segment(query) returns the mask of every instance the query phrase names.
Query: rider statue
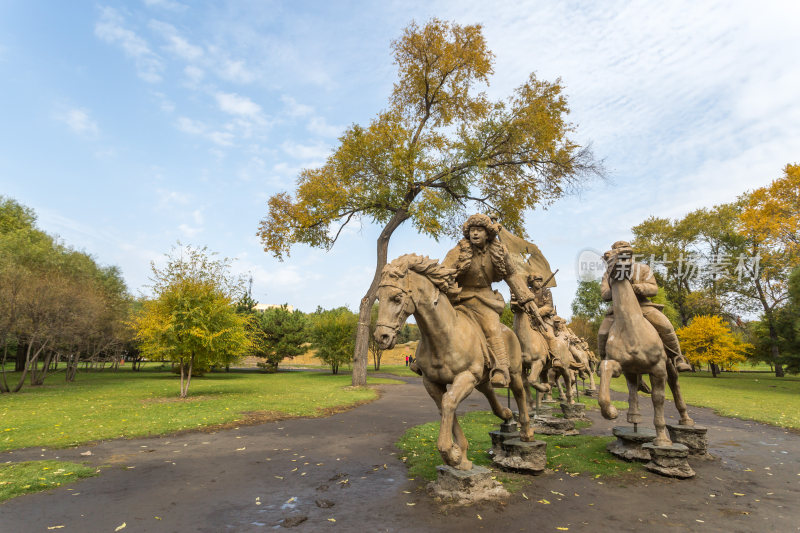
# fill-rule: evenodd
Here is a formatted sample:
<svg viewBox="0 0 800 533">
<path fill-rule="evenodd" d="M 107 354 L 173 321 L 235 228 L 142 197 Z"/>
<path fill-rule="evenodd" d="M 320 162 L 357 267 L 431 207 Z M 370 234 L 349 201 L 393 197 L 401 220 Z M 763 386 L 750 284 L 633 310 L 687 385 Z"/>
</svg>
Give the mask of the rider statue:
<svg viewBox="0 0 800 533">
<path fill-rule="evenodd" d="M 461 290 L 453 303 L 469 310 L 480 325 L 487 340 L 492 386 L 503 387 L 509 384 L 508 355 L 502 333 L 500 317 L 505 305 L 502 295 L 491 288 L 493 282 L 505 281 L 520 304 L 528 314 L 536 316 L 537 312 L 533 294 L 528 290 L 524 272 L 514 266 L 510 259 L 508 249 L 497 238 L 498 228 L 486 214 L 476 214 L 469 217 L 462 227 L 464 238 L 447 255 L 442 263 L 445 267 L 455 269 L 454 276 Z"/>
<path fill-rule="evenodd" d="M 669 320 L 660 310 L 664 307 L 652 302 L 648 299 L 657 295 L 658 289 L 656 280 L 649 266 L 643 263 L 630 262 L 630 279 L 633 290 L 637 297 L 643 316 L 657 331 L 663 343 L 666 352 L 677 370 L 681 372 L 693 370 L 691 366 L 686 361 L 681 352 L 679 342 L 673 326 Z M 609 264 L 621 258 L 633 259 L 633 250 L 629 242 L 623 241 L 617 241 L 612 245 L 612 249 L 603 256 Z M 608 337 L 613 321 L 613 309 L 609 309 L 598 333 L 598 348 L 600 359 L 605 359 L 605 350 Z M 609 282 L 609 274 L 607 270 L 603 277 L 601 284 L 601 295 L 604 301 L 612 301 L 612 293 Z"/>
</svg>

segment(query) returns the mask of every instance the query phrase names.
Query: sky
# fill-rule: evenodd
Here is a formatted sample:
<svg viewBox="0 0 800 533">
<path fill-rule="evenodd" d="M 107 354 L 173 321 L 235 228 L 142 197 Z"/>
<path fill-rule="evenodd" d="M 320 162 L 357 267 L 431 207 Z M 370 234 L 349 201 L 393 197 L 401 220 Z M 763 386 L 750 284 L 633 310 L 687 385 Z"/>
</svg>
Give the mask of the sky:
<svg viewBox="0 0 800 533">
<path fill-rule="evenodd" d="M 546 80 L 562 79 L 577 142 L 591 146 L 608 170 L 609 180 L 592 182 L 580 193 L 526 214 L 526 230 L 559 274 L 553 295 L 559 314 L 567 317 L 577 284 L 576 259 L 583 249 L 605 251 L 613 241 L 632 237 L 630 228 L 652 215 L 676 218 L 696 209 L 730 201 L 781 176 L 784 165 L 800 161 L 800 3 L 791 1 L 609 1 L 583 2 L 389 1 L 183 2 L 175 0 L 45 2 L 0 0 L 0 193 L 37 211 L 39 228 L 92 255 L 101 265 L 119 265 L 132 293 L 147 295 L 151 261 L 158 265 L 177 242 L 203 247 L 235 260 L 234 272 L 253 277 L 253 298 L 265 304 L 287 303 L 303 311 L 347 305 L 355 311 L 373 276 L 378 228 L 366 220 L 346 231 L 330 252 L 298 245 L 282 263 L 263 251 L 256 233 L 271 194 L 293 190 L 299 170 L 322 164 L 348 124 L 365 124 L 386 106 L 396 75 L 390 44 L 413 19 L 421 24 L 433 17 L 465 24 L 480 23 L 496 62 L 487 95 L 504 99 L 532 73 Z M 389 248 L 389 259 L 413 251 L 441 259 L 456 242 L 422 237 L 406 224 L 396 231 Z"/>
</svg>

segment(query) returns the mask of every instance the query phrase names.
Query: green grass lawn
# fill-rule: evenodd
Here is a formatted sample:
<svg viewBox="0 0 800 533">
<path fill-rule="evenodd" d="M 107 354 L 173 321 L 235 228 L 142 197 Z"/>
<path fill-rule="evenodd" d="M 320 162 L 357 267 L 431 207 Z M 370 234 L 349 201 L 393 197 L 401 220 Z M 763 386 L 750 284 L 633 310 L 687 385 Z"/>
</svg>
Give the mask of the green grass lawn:
<svg viewBox="0 0 800 533">
<path fill-rule="evenodd" d="M 642 465 L 638 463 L 629 463 L 619 460 L 606 451 L 606 447 L 615 437 L 575 436 L 557 436 L 537 435 L 537 439 L 547 442 L 547 467 L 555 471 L 561 471 L 569 475 L 617 476 L 641 471 Z M 432 422 L 410 428 L 395 445 L 405 453 L 401 458 L 409 465 L 409 476 L 413 478 L 421 477 L 432 481 L 436 476 L 436 466 L 444 463 L 436 446 L 440 422 Z M 459 417 L 459 421 L 469 442 L 468 458 L 478 465 L 489 466 L 492 460 L 487 452 L 491 447 L 491 440 L 488 433 L 499 428 L 500 420 L 490 412 L 476 411 Z M 498 475 L 498 480 L 505 483 L 514 479 L 503 475 Z M 580 428 L 589 424 L 580 422 L 575 425 Z"/>
<path fill-rule="evenodd" d="M 720 415 L 759 421 L 787 428 L 800 429 L 800 376 L 777 378 L 771 374 L 724 372 L 714 379 L 708 371 L 695 373 L 682 373 L 679 380 L 684 398 L 690 405 L 713 408 Z M 618 378 L 612 381 L 613 390 L 628 393 L 624 378 Z M 671 398 L 671 394 L 667 390 L 667 398 Z M 691 406 L 689 410 L 691 417 Z"/>
<path fill-rule="evenodd" d="M 420 377 L 419 375 L 411 371 L 407 366 L 403 365 L 381 365 L 380 370 L 376 371 L 373 365 L 368 365 L 368 373 L 385 373 L 398 376 L 411 377 Z"/>
<path fill-rule="evenodd" d="M 79 373 L 74 383 L 64 383 L 63 374 L 52 375 L 41 387 L 25 387 L 20 393 L 0 395 L 0 451 L 29 447 L 66 447 L 97 440 L 165 434 L 217 425 L 300 416 L 320 416 L 333 410 L 376 399 L 377 391 L 367 388 L 350 389 L 351 376 L 315 372 L 291 372 L 272 374 L 252 372 L 208 373 L 205 377 L 192 379 L 188 399 L 178 399 L 178 377 L 169 371 L 149 369 L 139 372 L 127 370 Z M 397 382 L 389 379 L 370 378 L 370 384 Z"/>
<path fill-rule="evenodd" d="M 32 461 L 18 463 L 0 464 L 0 502 L 25 494 L 47 490 L 69 484 L 80 479 L 97 475 L 97 469 L 70 462 L 52 461 Z"/>
</svg>

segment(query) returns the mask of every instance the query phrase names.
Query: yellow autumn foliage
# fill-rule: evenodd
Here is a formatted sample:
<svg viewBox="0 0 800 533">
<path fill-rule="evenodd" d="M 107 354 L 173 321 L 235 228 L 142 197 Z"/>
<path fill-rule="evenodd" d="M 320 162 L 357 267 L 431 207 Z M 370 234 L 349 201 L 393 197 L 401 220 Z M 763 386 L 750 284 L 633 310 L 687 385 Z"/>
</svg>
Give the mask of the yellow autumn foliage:
<svg viewBox="0 0 800 533">
<path fill-rule="evenodd" d="M 702 315 L 694 318 L 690 324 L 676 331 L 680 341 L 683 354 L 694 365 L 715 364 L 725 368 L 730 368 L 737 363 L 744 361 L 749 350 L 754 349 L 751 344 L 740 341 L 734 334 L 720 316 L 712 315 Z"/>
</svg>

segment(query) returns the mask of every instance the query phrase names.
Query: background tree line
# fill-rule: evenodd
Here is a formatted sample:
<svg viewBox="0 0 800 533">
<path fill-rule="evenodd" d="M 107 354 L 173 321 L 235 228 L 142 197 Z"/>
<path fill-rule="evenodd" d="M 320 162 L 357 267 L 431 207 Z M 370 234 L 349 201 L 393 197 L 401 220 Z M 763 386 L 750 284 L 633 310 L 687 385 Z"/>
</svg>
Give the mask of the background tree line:
<svg viewBox="0 0 800 533">
<path fill-rule="evenodd" d="M 793 372 L 800 370 L 800 271 L 800 165 L 790 164 L 783 169 L 783 175 L 767 186 L 743 194 L 734 202 L 696 210 L 679 219 L 651 217 L 632 228 L 633 244 L 638 260 L 651 263 L 660 288 L 656 301 L 666 305 L 665 312 L 683 338 L 694 338 L 701 328 L 690 329 L 694 320 L 702 318 L 707 330 L 722 326 L 739 339 L 738 349 L 727 350 L 730 362 L 742 358 L 742 342 L 751 343 L 746 352 L 751 359 L 773 364 L 777 376 L 784 376 L 784 367 Z M 596 340 L 596 333 L 607 308 L 599 293 L 599 281 L 580 282 L 573 305 L 573 331 L 584 331 L 587 339 Z M 691 361 L 718 364 L 726 359 L 705 357 L 710 351 L 703 347 L 700 352 L 686 352 Z M 760 317 L 747 323 L 740 318 L 747 315 Z M 708 321 L 708 317 L 720 317 L 722 322 Z M 728 342 L 719 337 L 717 344 Z"/>
<path fill-rule="evenodd" d="M 34 211 L 9 198 L 0 196 L 0 349 L 0 392 L 18 392 L 29 376 L 31 386 L 42 385 L 49 373 L 63 363 L 67 382 L 74 380 L 80 362 L 97 365 L 120 364 L 124 355 L 134 350 L 131 331 L 125 324 L 131 309 L 132 301 L 118 268 L 101 266 L 87 253 L 72 249 L 38 228 Z M 8 382 L 13 359 L 14 382 Z"/>
</svg>

